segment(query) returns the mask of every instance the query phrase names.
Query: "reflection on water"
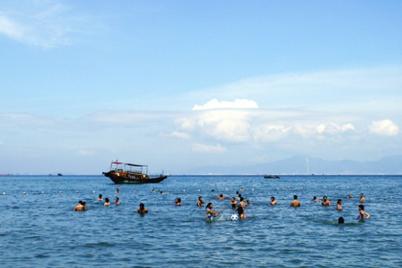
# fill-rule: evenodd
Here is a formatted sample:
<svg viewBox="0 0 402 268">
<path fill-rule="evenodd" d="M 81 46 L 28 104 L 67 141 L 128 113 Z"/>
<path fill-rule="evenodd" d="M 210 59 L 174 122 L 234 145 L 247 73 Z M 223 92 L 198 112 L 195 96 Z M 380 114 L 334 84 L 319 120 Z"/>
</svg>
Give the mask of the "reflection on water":
<svg viewBox="0 0 402 268">
<path fill-rule="evenodd" d="M 120 206 L 105 207 L 95 200 L 100 193 L 114 201 L 117 188 L 104 177 L 0 177 L 0 239 L 1 267 L 69 266 L 92 267 L 97 265 L 107 267 L 130 267 L 141 266 L 164 267 L 206 267 L 210 266 L 227 267 L 270 267 L 281 266 L 288 267 L 313 266 L 324 267 L 343 266 L 362 267 L 402 267 L 402 261 L 402 218 L 401 177 L 284 177 L 279 180 L 268 180 L 261 177 L 171 177 L 162 183 L 154 185 L 120 185 Z M 252 203 L 246 211 L 248 218 L 243 221 L 233 221 L 229 218 L 233 212 L 229 200 L 219 201 L 215 198 L 220 192 L 229 197 L 234 196 L 237 190 Z M 222 212 L 222 217 L 216 222 L 209 224 L 205 222 L 205 211 L 196 206 L 197 195 L 202 195 L 206 203 L 212 201 L 217 209 Z M 361 224 L 356 221 L 358 196 L 362 191 L 367 196 L 366 209 L 373 217 Z M 312 196 L 329 196 L 334 203 L 326 209 L 318 203 L 311 202 Z M 72 208 L 80 198 L 86 200 L 89 210 L 83 213 L 73 212 Z M 150 212 L 144 217 L 137 216 L 136 210 L 140 202 L 144 202 Z M 290 208 L 289 203 L 294 193 L 302 200 L 302 208 Z M 339 197 L 344 201 L 344 209 L 341 213 L 335 210 L 335 202 Z M 268 205 L 270 196 L 276 196 L 278 204 L 275 208 Z M 184 204 L 180 207 L 175 207 L 174 199 L 179 196 Z M 337 225 L 337 219 L 341 216 L 345 218 L 345 224 Z M 355 198 L 350 201 L 346 197 L 350 192 Z"/>
</svg>

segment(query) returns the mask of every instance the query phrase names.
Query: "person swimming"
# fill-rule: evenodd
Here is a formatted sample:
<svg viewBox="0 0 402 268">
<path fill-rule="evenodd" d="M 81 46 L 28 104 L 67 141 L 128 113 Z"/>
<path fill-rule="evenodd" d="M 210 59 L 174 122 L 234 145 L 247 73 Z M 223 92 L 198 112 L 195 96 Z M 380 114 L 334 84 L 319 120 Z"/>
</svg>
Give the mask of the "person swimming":
<svg viewBox="0 0 402 268">
<path fill-rule="evenodd" d="M 105 199 L 104 206 L 110 206 L 110 202 L 109 198 L 106 197 Z"/>
<path fill-rule="evenodd" d="M 322 203 L 321 202 L 322 206 L 323 206 L 327 207 L 331 205 L 331 201 L 329 200 L 327 196 L 323 196 Z"/>
<path fill-rule="evenodd" d="M 298 200 L 298 196 L 296 195 L 293 196 L 293 201 L 291 201 L 290 206 L 293 207 L 299 207 L 301 206 L 301 202 Z"/>
<path fill-rule="evenodd" d="M 120 205 L 121 203 L 120 204 L 120 199 L 121 198 L 117 197 L 115 198 L 115 202 L 114 202 L 116 206 Z"/>
<path fill-rule="evenodd" d="M 338 220 L 338 224 L 344 224 L 345 222 L 344 218 L 343 217 L 339 217 Z"/>
<path fill-rule="evenodd" d="M 342 211 L 343 210 L 342 203 L 342 199 L 338 199 L 337 201 L 336 208 L 337 211 Z"/>
<path fill-rule="evenodd" d="M 362 193 L 361 193 L 359 198 L 359 202 L 362 204 L 365 203 L 366 199 L 365 195 Z"/>
<path fill-rule="evenodd" d="M 217 196 L 218 200 L 222 201 L 226 198 L 225 197 L 222 193 L 220 194 L 219 194 L 218 198 Z"/>
<path fill-rule="evenodd" d="M 175 199 L 175 205 L 177 206 L 181 206 L 182 204 L 181 197 L 180 199 L 179 197 Z"/>
<path fill-rule="evenodd" d="M 204 202 L 202 198 L 202 196 L 199 196 L 197 200 L 197 207 L 201 208 L 202 207 L 203 207 Z"/>
<path fill-rule="evenodd" d="M 351 194 L 352 193 L 348 194 L 347 198 L 349 199 L 353 199 L 353 195 Z"/>
<path fill-rule="evenodd" d="M 237 201 L 235 197 L 232 197 L 231 201 L 230 202 L 232 209 L 236 209 L 237 207 Z"/>
<path fill-rule="evenodd" d="M 277 205 L 277 201 L 275 197 L 273 195 L 271 198 L 270 205 L 273 206 Z"/>
<path fill-rule="evenodd" d="M 361 204 L 358 206 L 359 214 L 357 218 L 359 221 L 363 221 L 370 218 L 371 215 L 367 212 L 366 213 L 364 205 Z"/>
<path fill-rule="evenodd" d="M 246 217 L 245 213 L 245 209 L 243 207 L 239 206 L 237 209 L 238 215 L 240 220 L 244 220 Z"/>
<path fill-rule="evenodd" d="M 312 200 L 314 202 L 319 202 L 320 201 L 319 198 L 318 199 L 315 195 Z"/>
<path fill-rule="evenodd" d="M 100 202 L 103 201 L 103 197 L 102 194 L 99 194 L 98 197 L 98 199 L 96 199 Z"/>
<path fill-rule="evenodd" d="M 79 200 L 78 204 L 74 207 L 74 211 L 85 211 L 87 210 L 86 206 L 86 202 L 81 200 Z"/>
<path fill-rule="evenodd" d="M 144 215 L 148 213 L 148 209 L 146 208 L 145 207 L 144 203 L 140 203 L 139 206 L 138 210 L 137 208 L 137 213 L 138 213 L 143 216 Z"/>
</svg>

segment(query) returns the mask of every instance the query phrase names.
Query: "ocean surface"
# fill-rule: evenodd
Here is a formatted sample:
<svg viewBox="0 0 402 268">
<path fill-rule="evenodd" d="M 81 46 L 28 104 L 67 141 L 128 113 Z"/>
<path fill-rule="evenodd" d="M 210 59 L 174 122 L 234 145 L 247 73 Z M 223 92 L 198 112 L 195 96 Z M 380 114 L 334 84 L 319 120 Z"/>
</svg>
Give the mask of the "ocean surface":
<svg viewBox="0 0 402 268">
<path fill-rule="evenodd" d="M 14 177 L 0 177 L 0 267 L 317 267 L 402 267 L 402 176 L 286 176 L 277 181 L 255 176 L 172 176 L 160 184 L 138 185 L 121 185 L 119 194 L 122 204 L 118 206 L 105 207 L 96 200 L 99 193 L 114 200 L 117 187 L 103 176 L 65 176 L 61 177 L 35 176 L 18 176 Z M 243 221 L 231 221 L 230 216 L 233 212 L 228 201 L 217 201 L 216 196 L 221 193 L 234 197 L 237 190 L 252 203 L 246 210 L 247 218 Z M 201 194 L 205 201 L 211 201 L 223 215 L 216 223 L 205 222 L 205 209 L 196 207 L 196 198 Z M 366 210 L 373 216 L 362 224 L 356 220 L 359 193 L 367 195 Z M 331 207 L 325 208 L 319 204 L 311 202 L 312 197 L 327 195 L 334 201 Z M 89 210 L 85 212 L 73 212 L 73 206 L 81 199 L 87 202 Z M 300 197 L 303 205 L 299 208 L 290 208 L 289 203 L 295 193 Z M 139 202 L 144 202 L 149 211 L 148 215 L 141 217 L 136 212 Z M 344 211 L 339 212 L 334 209 L 337 198 L 344 200 Z M 270 207 L 267 202 L 272 195 L 277 198 L 279 204 L 275 207 Z M 177 196 L 183 200 L 183 206 L 175 207 L 174 201 Z M 339 216 L 343 216 L 347 223 L 341 226 L 336 223 Z M 345 197 L 350 193 L 355 197 L 350 200 Z"/>
</svg>

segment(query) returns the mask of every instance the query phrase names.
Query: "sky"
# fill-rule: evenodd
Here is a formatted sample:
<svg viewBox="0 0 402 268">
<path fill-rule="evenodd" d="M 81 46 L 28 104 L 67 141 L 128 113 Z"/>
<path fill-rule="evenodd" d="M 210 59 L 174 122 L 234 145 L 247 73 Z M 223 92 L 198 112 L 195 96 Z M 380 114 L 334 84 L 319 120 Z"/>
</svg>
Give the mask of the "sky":
<svg viewBox="0 0 402 268">
<path fill-rule="evenodd" d="M 152 172 L 187 173 L 212 166 L 232 166 L 261 164 L 300 155 L 325 159 L 369 161 L 402 153 L 402 1 L 396 1 L 159 1 L 115 1 L 1 0 L 0 8 L 0 173 L 44 174 L 58 172 L 69 174 L 99 174 L 107 169 L 111 160 L 148 164 Z"/>
</svg>

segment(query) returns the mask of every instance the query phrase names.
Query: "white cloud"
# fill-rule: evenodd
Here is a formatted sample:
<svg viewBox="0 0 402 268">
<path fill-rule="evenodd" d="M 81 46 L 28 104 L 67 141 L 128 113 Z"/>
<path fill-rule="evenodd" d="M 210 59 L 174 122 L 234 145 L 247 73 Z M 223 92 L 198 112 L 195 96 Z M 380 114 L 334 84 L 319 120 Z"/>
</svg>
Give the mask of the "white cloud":
<svg viewBox="0 0 402 268">
<path fill-rule="evenodd" d="M 264 142 L 272 142 L 277 141 L 283 138 L 290 132 L 292 128 L 289 126 L 282 125 L 276 124 L 265 124 L 257 127 L 253 130 L 253 136 L 256 141 L 259 142 L 259 141 Z"/>
<path fill-rule="evenodd" d="M 242 142 L 248 140 L 250 136 L 250 122 L 249 122 L 251 115 L 250 109 L 257 109 L 258 107 L 257 103 L 252 100 L 242 99 L 238 99 L 231 101 L 220 101 L 216 99 L 212 99 L 204 104 L 194 105 L 193 110 L 194 111 L 191 116 L 179 119 L 178 122 L 181 128 L 185 130 L 190 130 L 202 133 L 218 140 L 234 142 Z"/>
<path fill-rule="evenodd" d="M 23 37 L 25 33 L 25 32 L 22 26 L 17 24 L 17 23 L 8 18 L 8 17 L 0 15 L 0 33 L 5 35 L 10 38 L 17 40 L 21 40 Z"/>
<path fill-rule="evenodd" d="M 399 131 L 399 128 L 397 124 L 396 124 L 392 121 L 388 119 L 384 119 L 384 120 L 377 121 L 373 121 L 370 126 L 369 128 L 370 132 L 378 135 L 387 136 L 393 136 L 398 135 Z"/>
<path fill-rule="evenodd" d="M 190 135 L 188 133 L 179 131 L 172 131 L 174 132 L 170 133 L 170 136 L 174 138 L 183 139 L 190 139 Z"/>
<path fill-rule="evenodd" d="M 227 109 L 257 109 L 258 107 L 257 103 L 255 101 L 246 99 L 236 99 L 233 101 L 220 101 L 216 99 L 212 99 L 207 102 L 207 103 L 199 105 L 194 105 L 192 109 L 194 111 L 212 110 Z"/>
<path fill-rule="evenodd" d="M 224 153 L 226 150 L 227 149 L 219 144 L 215 145 L 202 144 L 200 143 L 196 143 L 192 145 L 192 149 L 194 152 L 205 153 Z"/>
<path fill-rule="evenodd" d="M 3 8 L 0 12 L 0 34 L 6 37 L 19 42 L 43 48 L 50 48 L 72 44 L 72 36 L 82 31 L 86 28 L 93 27 L 95 22 L 88 23 L 88 17 L 81 16 L 76 13 L 73 13 L 73 9 L 57 1 L 26 1 L 24 4 L 18 5 L 18 8 L 14 7 L 10 8 Z"/>
</svg>

